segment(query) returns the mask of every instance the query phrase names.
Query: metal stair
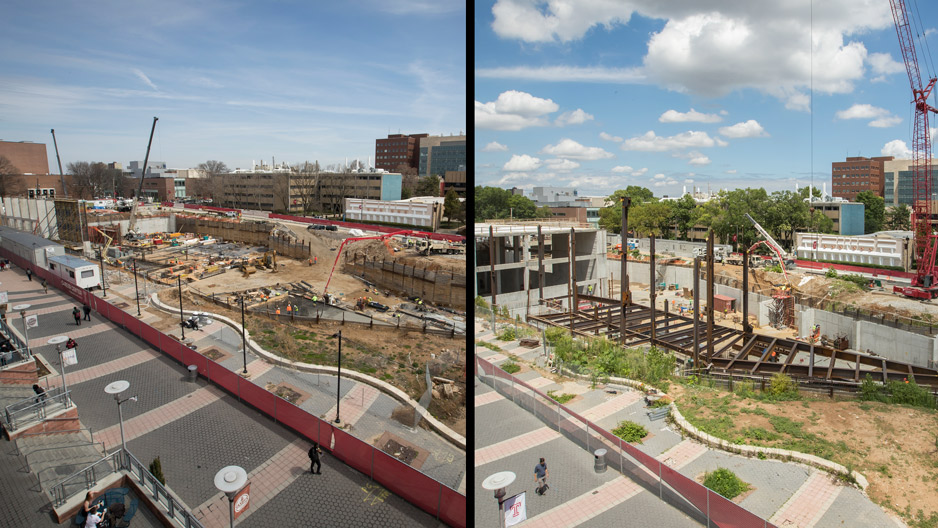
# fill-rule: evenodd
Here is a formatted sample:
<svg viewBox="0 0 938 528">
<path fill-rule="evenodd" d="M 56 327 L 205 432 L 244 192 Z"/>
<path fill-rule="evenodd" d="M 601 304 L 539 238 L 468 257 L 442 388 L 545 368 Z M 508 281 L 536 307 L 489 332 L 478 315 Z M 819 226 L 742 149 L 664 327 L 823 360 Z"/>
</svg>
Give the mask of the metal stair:
<svg viewBox="0 0 938 528">
<path fill-rule="evenodd" d="M 22 460 L 23 471 L 28 471 L 36 475 L 39 482 L 39 489 L 45 491 L 56 484 L 104 458 L 105 454 L 103 446 L 99 443 L 92 441 L 90 432 L 82 430 L 80 431 L 61 434 L 39 435 L 18 439 L 17 448 Z M 95 467 L 94 478 L 99 479 L 115 471 L 114 464 L 104 463 Z M 66 485 L 66 491 L 77 492 L 86 487 L 85 479 L 74 479 Z"/>
</svg>

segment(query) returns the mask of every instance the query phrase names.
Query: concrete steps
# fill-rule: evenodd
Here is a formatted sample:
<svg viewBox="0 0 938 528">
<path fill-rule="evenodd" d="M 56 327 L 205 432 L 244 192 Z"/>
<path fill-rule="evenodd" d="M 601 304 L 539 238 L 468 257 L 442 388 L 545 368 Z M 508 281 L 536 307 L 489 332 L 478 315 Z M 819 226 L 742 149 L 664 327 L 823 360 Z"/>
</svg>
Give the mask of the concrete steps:
<svg viewBox="0 0 938 528">
<path fill-rule="evenodd" d="M 86 431 L 73 433 L 25 437 L 18 442 L 24 472 L 27 468 L 38 477 L 41 490 L 46 491 L 62 480 L 100 460 L 105 456 L 103 448 L 98 444 L 90 444 L 90 436 Z M 100 465 L 95 471 L 95 478 L 99 479 L 113 472 L 115 468 L 109 463 Z M 66 492 L 74 492 L 85 487 L 85 478 L 76 478 L 66 486 Z"/>
</svg>

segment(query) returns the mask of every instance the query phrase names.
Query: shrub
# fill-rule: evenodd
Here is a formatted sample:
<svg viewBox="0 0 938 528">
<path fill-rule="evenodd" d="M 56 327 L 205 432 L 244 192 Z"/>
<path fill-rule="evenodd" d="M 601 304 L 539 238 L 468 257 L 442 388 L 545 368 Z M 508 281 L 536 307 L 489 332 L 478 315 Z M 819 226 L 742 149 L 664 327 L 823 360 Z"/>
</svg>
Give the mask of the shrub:
<svg viewBox="0 0 938 528">
<path fill-rule="evenodd" d="M 742 493 L 749 490 L 750 486 L 744 482 L 731 471 L 725 468 L 720 468 L 715 471 L 705 474 L 704 485 L 708 488 L 728 499 L 732 499 Z"/>
<path fill-rule="evenodd" d="M 789 376 L 781 373 L 775 373 L 770 380 L 769 394 L 773 397 L 779 399 L 797 399 L 799 395 L 797 386 Z"/>
<path fill-rule="evenodd" d="M 767 266 L 765 267 L 765 271 L 769 272 L 782 273 L 782 270 L 781 265 L 775 265 Z"/>
<path fill-rule="evenodd" d="M 517 334 L 513 326 L 509 326 L 502 331 L 502 333 L 498 335 L 498 339 L 502 341 L 512 341 L 517 339 Z"/>
<path fill-rule="evenodd" d="M 618 423 L 617 427 L 612 431 L 615 435 L 628 442 L 637 442 L 641 443 L 642 438 L 648 435 L 648 433 L 644 426 L 631 421 L 626 420 Z"/>
<path fill-rule="evenodd" d="M 825 277 L 830 278 L 836 278 L 839 276 L 838 275 L 837 271 L 833 268 L 829 268 L 825 274 Z"/>
<path fill-rule="evenodd" d="M 566 393 L 558 394 L 554 391 L 548 391 L 547 395 L 558 403 L 562 405 L 575 398 L 575 395 Z"/>
<path fill-rule="evenodd" d="M 657 408 L 664 407 L 672 403 L 671 399 L 667 397 L 663 397 L 653 402 L 648 406 L 652 408 Z"/>
<path fill-rule="evenodd" d="M 510 361 L 499 367 L 505 372 L 511 374 L 517 373 L 521 368 L 519 365 L 511 361 Z"/>
<path fill-rule="evenodd" d="M 489 308 L 489 304 L 485 301 L 483 297 L 479 296 L 478 295 L 475 299 L 475 306 L 484 310 L 488 310 Z"/>
<path fill-rule="evenodd" d="M 165 479 L 163 475 L 161 465 L 160 458 L 156 457 L 149 466 L 149 470 L 156 480 L 158 480 L 161 484 L 165 486 Z"/>
</svg>

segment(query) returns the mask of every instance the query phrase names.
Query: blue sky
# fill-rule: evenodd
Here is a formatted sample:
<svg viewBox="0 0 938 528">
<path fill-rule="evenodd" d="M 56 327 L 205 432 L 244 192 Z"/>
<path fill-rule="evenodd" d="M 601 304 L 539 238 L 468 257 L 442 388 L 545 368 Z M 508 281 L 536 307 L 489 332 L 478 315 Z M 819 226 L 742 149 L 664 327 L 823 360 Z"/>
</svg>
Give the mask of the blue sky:
<svg viewBox="0 0 938 528">
<path fill-rule="evenodd" d="M 150 158 L 184 169 L 213 158 L 232 167 L 250 167 L 253 159 L 293 163 L 316 160 L 325 165 L 374 155 L 375 139 L 394 133 L 455 134 L 466 130 L 466 7 L 460 0 L 350 0 L 345 2 L 176 0 L 153 2 L 102 0 L 71 2 L 13 0 L 3 5 L 0 28 L 0 139 L 46 143 L 52 172 L 57 172 L 50 128 L 55 129 L 63 165 L 72 161 L 127 162 L 144 158 L 152 117 L 159 117 Z"/>
<path fill-rule="evenodd" d="M 680 195 L 684 186 L 708 188 L 764 187 L 770 191 L 808 185 L 813 175 L 817 188 L 826 181 L 829 194 L 831 163 L 852 156 L 908 155 L 912 132 L 911 90 L 902 58 L 888 0 L 814 0 L 755 2 L 744 0 L 487 0 L 475 5 L 475 114 L 476 184 L 505 187 L 572 186 L 585 195 L 605 195 L 631 184 L 650 188 L 658 195 Z M 931 2 L 908 0 L 907 4 L 923 21 L 918 47 L 922 75 L 934 74 L 934 63 L 924 46 L 927 42 L 938 56 L 938 8 Z"/>
</svg>

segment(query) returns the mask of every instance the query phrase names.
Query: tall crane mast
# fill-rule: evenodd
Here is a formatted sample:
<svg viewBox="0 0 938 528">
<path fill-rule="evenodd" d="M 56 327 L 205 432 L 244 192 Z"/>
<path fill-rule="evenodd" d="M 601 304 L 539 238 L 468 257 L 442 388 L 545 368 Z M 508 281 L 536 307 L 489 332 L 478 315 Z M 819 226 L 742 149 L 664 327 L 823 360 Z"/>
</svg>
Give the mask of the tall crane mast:
<svg viewBox="0 0 938 528">
<path fill-rule="evenodd" d="M 132 234 L 135 235 L 135 228 L 137 209 L 142 193 L 144 181 L 146 175 L 149 155 L 152 143 L 152 140 L 158 118 L 154 116 L 149 138 L 148 145 L 142 169 L 141 177 L 137 192 L 134 198 L 129 221 L 128 230 L 128 234 Z"/>
<path fill-rule="evenodd" d="M 919 66 L 909 13 L 904 0 L 889 0 L 902 54 L 912 90 L 915 113 L 912 144 L 913 162 L 912 168 L 913 186 L 912 223 L 914 238 L 915 255 L 918 265 L 916 276 L 912 280 L 912 288 L 895 287 L 894 291 L 913 297 L 928 299 L 938 296 L 936 265 L 936 236 L 931 234 L 930 217 L 932 201 L 931 194 L 931 150 L 928 121 L 928 113 L 938 111 L 926 102 L 938 79 L 932 77 L 924 88 Z"/>
</svg>

